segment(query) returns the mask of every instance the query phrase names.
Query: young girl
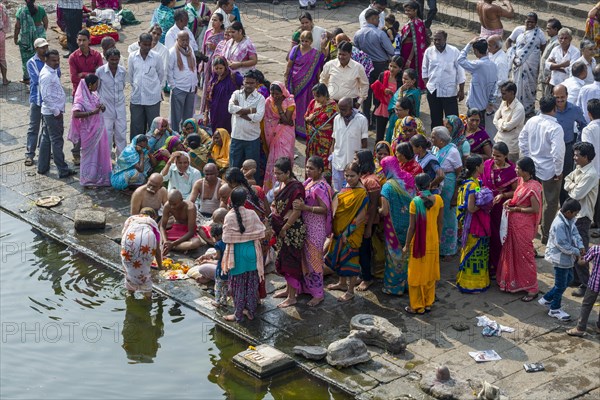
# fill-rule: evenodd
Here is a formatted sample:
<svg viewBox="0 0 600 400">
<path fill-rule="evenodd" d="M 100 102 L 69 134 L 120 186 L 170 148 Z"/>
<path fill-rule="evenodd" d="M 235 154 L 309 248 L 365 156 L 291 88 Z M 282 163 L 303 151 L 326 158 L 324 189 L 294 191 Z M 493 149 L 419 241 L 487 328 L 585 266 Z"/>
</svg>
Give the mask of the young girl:
<svg viewBox="0 0 600 400">
<path fill-rule="evenodd" d="M 391 140 L 396 121 L 400 118 L 395 111 L 395 107 L 398 100 L 405 98 L 412 102 L 412 113 L 403 116 L 411 115 L 419 119 L 420 113 L 420 106 L 421 92 L 417 87 L 418 76 L 416 70 L 409 68 L 404 70 L 402 77 L 402 84 L 395 93 L 388 105 L 389 120 L 387 129 L 386 130 L 386 140 Z"/>
<path fill-rule="evenodd" d="M 411 202 L 409 210 L 410 214 L 409 226 L 406 238 L 406 243 L 403 250 L 404 254 L 409 256 L 408 267 L 408 278 L 410 306 L 405 307 L 406 312 L 412 314 L 422 314 L 430 310 L 435 298 L 435 282 L 440 279 L 439 258 L 439 246 L 443 223 L 443 202 L 440 196 L 430 192 L 431 179 L 429 175 L 421 173 L 414 179 L 418 194 Z"/>
<path fill-rule="evenodd" d="M 259 301 L 259 281 L 264 281 L 264 270 L 263 259 L 260 240 L 265 237 L 265 227 L 255 212 L 244 207 L 248 193 L 243 187 L 236 187 L 231 193 L 232 208 L 225 217 L 222 240 L 226 245 L 221 265 L 223 273 L 229 274 L 229 284 L 234 302 L 235 310 L 234 314 L 224 316 L 225 321 L 236 321 L 241 322 L 245 316 L 252 320 Z"/>
<path fill-rule="evenodd" d="M 383 29 L 386 33 L 392 43 L 395 41 L 396 36 L 398 33 L 400 26 L 399 22 L 396 19 L 395 15 L 393 14 L 388 14 L 385 18 L 385 25 Z M 399 51 L 398 49 L 398 53 L 399 55 Z"/>
<path fill-rule="evenodd" d="M 329 245 L 325 261 L 326 265 L 337 273 L 339 277 L 338 283 L 326 286 L 328 290 L 346 290 L 345 294 L 337 300 L 341 302 L 350 301 L 354 296 L 354 289 L 357 277 L 362 273 L 359 261 L 359 252 L 362 242 L 367 220 L 367 210 L 369 199 L 367 192 L 360 180 L 360 168 L 358 163 L 352 162 L 345 167 L 344 173 L 347 184 L 335 197 L 333 203 L 334 216 L 333 221 L 333 235 Z"/>
<path fill-rule="evenodd" d="M 214 307 L 227 306 L 228 278 L 228 274 L 223 273 L 221 263 L 226 246 L 222 239 L 223 229 L 223 225 L 219 223 L 213 223 L 210 227 L 210 233 L 211 237 L 215 242 L 214 246 L 215 252 L 208 255 L 204 255 L 195 260 L 202 265 L 199 267 L 200 277 L 196 279 L 200 283 L 208 283 L 208 279 L 204 275 L 202 269 L 206 271 L 211 268 L 211 264 L 216 265 L 214 272 L 214 280 L 215 284 L 214 288 L 215 292 L 215 300 L 211 302 Z"/>
<path fill-rule="evenodd" d="M 382 187 L 386 180 L 385 174 L 382 169 L 380 162 L 382 159 L 393 154 L 392 148 L 388 142 L 384 141 L 379 141 L 375 146 L 374 156 L 374 160 L 376 168 L 375 173 L 377 176 Z"/>
<path fill-rule="evenodd" d="M 381 141 L 384 139 L 386 127 L 388 122 L 389 116 L 388 106 L 392 97 L 398 88 L 398 84 L 401 80 L 401 74 L 402 58 L 399 56 L 394 56 L 390 62 L 388 70 L 380 74 L 378 80 L 371 85 L 375 99 L 379 100 L 379 104 L 374 113 L 376 117 L 376 138 L 377 142 Z"/>
</svg>

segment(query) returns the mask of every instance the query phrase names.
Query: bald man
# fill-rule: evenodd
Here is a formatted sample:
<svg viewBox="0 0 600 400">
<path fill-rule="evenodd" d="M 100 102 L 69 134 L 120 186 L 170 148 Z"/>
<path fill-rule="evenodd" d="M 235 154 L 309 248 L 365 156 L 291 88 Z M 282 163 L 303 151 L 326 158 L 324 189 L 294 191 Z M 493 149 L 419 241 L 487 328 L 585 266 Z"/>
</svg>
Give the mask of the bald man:
<svg viewBox="0 0 600 400">
<path fill-rule="evenodd" d="M 195 204 L 188 200 L 184 200 L 180 191 L 175 189 L 168 193 L 168 200 L 163 209 L 163 216 L 160 227 L 163 250 L 163 257 L 172 250 L 184 252 L 196 249 L 203 245 L 202 241 L 199 237 L 196 231 L 196 209 Z M 175 221 L 170 229 L 167 229 L 168 225 L 168 219 L 172 216 Z"/>
<path fill-rule="evenodd" d="M 204 178 L 197 181 L 193 185 L 192 190 L 188 199 L 192 202 L 197 204 L 198 208 L 198 213 L 207 218 L 211 218 L 213 213 L 220 205 L 219 190 L 222 184 L 221 180 L 218 176 L 218 167 L 213 163 L 207 163 L 203 169 Z"/>
<path fill-rule="evenodd" d="M 159 173 L 153 173 L 149 178 L 147 183 L 137 188 L 134 192 L 131 198 L 131 210 L 130 208 L 131 215 L 136 215 L 140 213 L 141 209 L 148 207 L 154 209 L 160 217 L 162 214 L 162 209 L 167 200 L 167 190 L 163 186 L 163 176 Z"/>
<path fill-rule="evenodd" d="M 501 19 L 502 17 L 512 19 L 515 15 L 513 6 L 509 0 L 502 0 L 503 7 L 497 4 L 493 4 L 494 0 L 481 0 L 477 3 L 476 8 L 481 24 L 480 37 L 486 39 L 493 35 L 503 35 L 503 25 Z"/>
</svg>

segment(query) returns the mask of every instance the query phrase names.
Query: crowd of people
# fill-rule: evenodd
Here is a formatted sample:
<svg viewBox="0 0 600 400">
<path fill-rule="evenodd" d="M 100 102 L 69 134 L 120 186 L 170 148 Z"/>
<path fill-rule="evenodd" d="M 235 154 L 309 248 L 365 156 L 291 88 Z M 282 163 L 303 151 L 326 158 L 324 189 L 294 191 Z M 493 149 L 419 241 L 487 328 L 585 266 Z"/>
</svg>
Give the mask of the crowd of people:
<svg viewBox="0 0 600 400">
<path fill-rule="evenodd" d="M 265 297 L 264 266 L 272 261 L 288 285 L 274 294 L 282 308 L 295 305 L 300 294 L 310 295 L 309 307 L 323 302 L 325 290 L 343 290 L 339 302 L 352 301 L 356 291 L 368 291 L 375 279 L 383 279 L 383 292 L 390 295 L 409 294 L 408 314 L 424 314 L 433 308 L 441 261 L 456 261 L 456 287 L 463 293 L 483 293 L 495 281 L 502 292 L 523 292 L 522 302 L 539 298 L 535 242 L 539 226 L 546 258 L 555 268 L 555 286 L 539 300 L 551 316 L 565 321 L 571 317 L 561 309 L 561 298 L 568 285 L 576 287 L 572 295 L 584 297 L 582 320 L 598 296 L 600 251 L 597 245 L 589 249 L 590 227 L 599 227 L 600 65 L 596 65 L 599 38 L 594 35 L 599 6 L 590 11 L 590 37 L 582 39 L 579 49 L 572 45 L 573 33 L 554 18 L 547 23 L 545 36 L 533 11 L 504 43 L 501 19 L 515 16 L 510 1 L 501 6 L 480 0 L 481 33 L 461 50 L 447 43 L 448 33 L 431 28 L 436 1 L 428 1 L 429 13 L 423 22 L 423 2 L 407 1 L 403 6 L 406 22 L 402 27 L 394 14 L 386 14 L 386 0 L 376 0 L 359 15 L 359 28 L 352 39 L 339 28 L 329 31 L 315 25 L 307 6 L 300 6 L 299 29 L 293 33 L 283 80 L 270 82 L 258 69 L 259 53 L 245 30 L 233 0 L 219 0 L 215 11 L 202 2 L 176 8 L 177 1 L 163 0 L 153 14 L 151 28 L 130 46 L 126 67 L 113 39 L 102 40 L 102 53 L 91 48 L 88 29 L 67 29 L 73 101 L 69 134 L 81 185 L 91 188 L 106 186 L 132 191 L 131 214 L 123 230 L 122 253 L 128 290 L 151 290 L 150 265 L 173 251 L 188 252 L 208 243 L 216 249 L 197 260 L 200 282 L 215 281 L 215 306 L 226 306 L 228 296 L 233 297 L 234 313 L 224 318 L 234 322 L 253 318 L 260 299 Z M 25 165 L 33 166 L 41 119 L 43 123 L 37 163 L 38 174 L 48 174 L 51 157 L 62 179 L 74 175 L 62 152 L 66 96 L 60 82 L 60 55 L 43 36 L 47 18 L 29 2 L 19 12 L 38 15 L 32 21 L 21 19 L 21 41 L 32 41 L 33 56 L 24 61 L 24 82 L 30 84 L 30 124 Z M 296 140 L 306 141 L 304 176 L 295 175 Z M 129 139 L 127 135 L 125 85 L 131 88 Z M 159 115 L 163 92 L 169 93 L 170 117 Z M 421 122 L 423 96 L 429 105 L 430 127 Z M 330 270 L 340 278 L 325 286 L 323 275 Z M 467 113 L 461 116 L 458 104 L 466 98 Z M 375 131 L 376 145 L 369 149 L 370 130 Z M 581 336 L 585 322 L 570 333 Z"/>
</svg>

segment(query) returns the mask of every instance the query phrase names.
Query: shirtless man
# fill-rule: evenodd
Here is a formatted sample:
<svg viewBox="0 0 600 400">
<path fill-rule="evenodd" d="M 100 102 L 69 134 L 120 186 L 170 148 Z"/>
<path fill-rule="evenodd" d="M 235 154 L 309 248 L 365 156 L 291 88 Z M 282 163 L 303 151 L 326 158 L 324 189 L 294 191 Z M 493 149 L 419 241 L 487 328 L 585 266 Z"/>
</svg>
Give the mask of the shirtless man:
<svg viewBox="0 0 600 400">
<path fill-rule="evenodd" d="M 159 217 L 161 214 L 161 210 L 167 201 L 167 190 L 163 186 L 163 178 L 161 174 L 157 173 L 153 173 L 149 178 L 147 183 L 137 188 L 134 192 L 131 198 L 131 207 L 130 211 L 131 215 L 136 215 L 140 213 L 141 209 L 148 207 L 154 209 Z"/>
<path fill-rule="evenodd" d="M 207 218 L 211 218 L 213 213 L 220 205 L 219 190 L 222 184 L 221 180 L 218 176 L 218 167 L 213 163 L 208 163 L 203 167 L 204 178 L 197 181 L 194 184 L 188 200 L 198 205 L 198 213 Z"/>
<path fill-rule="evenodd" d="M 184 200 L 180 191 L 176 189 L 168 193 L 168 202 L 164 205 L 163 216 L 160 227 L 161 234 L 161 238 L 163 245 L 163 256 L 165 256 L 172 250 L 184 252 L 199 248 L 203 244 L 196 232 L 196 208 L 194 203 L 188 200 Z M 173 216 L 175 221 L 172 227 L 167 230 L 168 222 L 170 216 Z"/>
<path fill-rule="evenodd" d="M 503 17 L 511 19 L 514 18 L 514 11 L 512 3 L 508 0 L 502 0 L 502 3 L 506 8 L 499 5 L 493 4 L 494 0 L 480 0 L 477 4 L 477 13 L 478 13 L 481 25 L 481 33 L 480 37 L 486 39 L 490 36 L 495 35 L 503 36 L 504 31 L 501 19 Z"/>
</svg>

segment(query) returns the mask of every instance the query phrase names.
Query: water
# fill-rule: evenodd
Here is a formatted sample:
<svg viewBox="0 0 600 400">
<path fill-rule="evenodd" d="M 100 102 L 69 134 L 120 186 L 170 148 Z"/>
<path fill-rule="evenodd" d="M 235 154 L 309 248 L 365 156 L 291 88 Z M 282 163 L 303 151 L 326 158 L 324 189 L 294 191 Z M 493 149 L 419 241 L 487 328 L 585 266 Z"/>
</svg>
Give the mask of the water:
<svg viewBox="0 0 600 400">
<path fill-rule="evenodd" d="M 297 369 L 264 381 L 252 378 L 229 363 L 233 355 L 245 349 L 247 345 L 219 328 L 212 322 L 193 311 L 180 306 L 171 300 L 155 295 L 152 300 L 137 299 L 126 295 L 121 275 L 108 271 L 86 258 L 73 253 L 66 247 L 37 233 L 28 225 L 0 212 L 1 267 L 0 272 L 0 311 L 2 330 L 0 346 L 0 397 L 4 399 L 77 399 L 88 398 L 121 399 L 147 398 L 160 399 L 344 399 L 349 397 Z"/>
</svg>

